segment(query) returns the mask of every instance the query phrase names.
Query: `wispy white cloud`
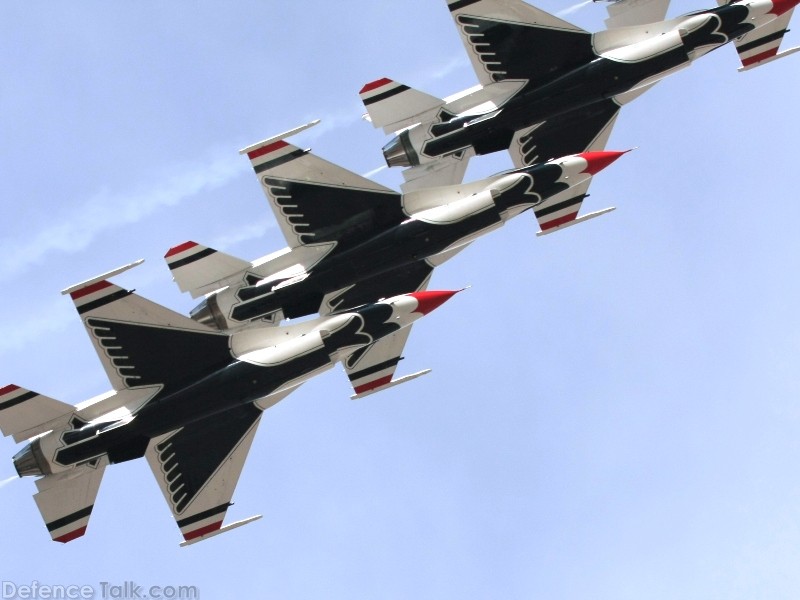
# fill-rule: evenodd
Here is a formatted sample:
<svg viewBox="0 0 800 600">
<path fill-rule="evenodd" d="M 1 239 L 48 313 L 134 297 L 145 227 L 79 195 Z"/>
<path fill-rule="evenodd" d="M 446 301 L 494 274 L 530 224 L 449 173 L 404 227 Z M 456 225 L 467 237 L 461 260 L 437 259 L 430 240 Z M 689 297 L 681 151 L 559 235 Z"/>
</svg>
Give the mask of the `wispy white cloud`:
<svg viewBox="0 0 800 600">
<path fill-rule="evenodd" d="M 44 336 L 59 332 L 70 326 L 76 320 L 76 314 L 71 302 L 65 302 L 60 296 L 58 301 L 51 301 L 48 305 L 38 308 L 30 317 L 16 318 L 11 326 L 5 328 L 3 334 L 0 338 L 0 354 L 16 351 L 27 346 Z"/>
<path fill-rule="evenodd" d="M 175 205 L 203 191 L 220 187 L 242 172 L 248 166 L 234 153 L 218 151 L 201 163 L 188 164 L 176 167 L 173 174 L 163 181 L 153 183 L 132 192 L 102 191 L 87 200 L 70 214 L 70 220 L 51 224 L 32 234 L 28 232 L 24 238 L 3 240 L 0 244 L 0 280 L 5 279 L 38 263 L 52 253 L 74 253 L 86 248 L 102 232 L 106 232 L 136 223 L 165 207 Z"/>
<path fill-rule="evenodd" d="M 240 243 L 261 237 L 265 237 L 270 229 L 274 229 L 277 225 L 275 224 L 274 219 L 263 219 L 229 231 L 218 236 L 210 242 L 211 247 L 220 250 L 225 250 Z"/>
<path fill-rule="evenodd" d="M 94 195 L 73 211 L 68 221 L 51 224 L 20 238 L 0 240 L 0 280 L 5 280 L 43 261 L 50 255 L 58 253 L 72 254 L 85 249 L 102 233 L 132 225 L 156 213 L 161 209 L 178 204 L 203 191 L 221 187 L 248 169 L 247 162 L 230 150 L 230 143 L 225 150 L 209 151 L 204 160 L 172 167 L 172 175 L 162 181 L 156 181 L 132 191 L 103 190 Z M 48 334 L 62 330 L 70 324 L 75 315 L 69 302 L 60 301 L 30 319 L 19 321 L 0 338 L 0 353 L 5 353 L 27 345 Z M 299 135 L 315 140 L 349 127 L 359 121 L 364 107 L 356 101 L 335 110 L 318 115 L 322 120 L 321 124 Z M 223 250 L 264 235 L 276 225 L 270 217 L 222 234 L 209 242 L 211 246 Z M 416 78 L 421 86 L 443 79 L 469 64 L 465 55 L 431 65 Z M 387 166 L 380 166 L 363 175 L 370 178 L 385 170 Z"/>
<path fill-rule="evenodd" d="M 355 101 L 334 111 L 329 111 L 308 117 L 308 121 L 319 118 L 321 124 L 299 134 L 298 138 L 312 141 L 321 138 L 326 135 L 351 126 L 363 118 L 365 110 L 361 102 Z M 469 61 L 465 53 L 464 55 L 454 56 L 439 62 L 435 62 L 424 69 L 415 74 L 413 85 L 423 88 L 446 78 L 455 72 L 469 67 Z M 453 94 L 462 90 L 452 90 Z"/>
<path fill-rule="evenodd" d="M 432 65 L 428 70 L 422 73 L 422 83 L 439 81 L 449 76 L 458 70 L 463 69 L 469 66 L 469 60 L 465 53 L 458 56 L 454 56 L 443 62 Z M 451 93 L 457 92 L 461 90 L 454 90 Z"/>
</svg>

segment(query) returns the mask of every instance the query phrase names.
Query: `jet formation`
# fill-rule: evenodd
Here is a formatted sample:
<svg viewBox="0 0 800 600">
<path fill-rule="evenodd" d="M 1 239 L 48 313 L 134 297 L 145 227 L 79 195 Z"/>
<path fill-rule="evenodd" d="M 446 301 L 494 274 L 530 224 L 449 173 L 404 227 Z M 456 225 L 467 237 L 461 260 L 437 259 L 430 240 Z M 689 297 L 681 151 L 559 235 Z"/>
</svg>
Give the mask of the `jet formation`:
<svg viewBox="0 0 800 600">
<path fill-rule="evenodd" d="M 733 43 L 745 71 L 797 52 L 800 46 L 778 53 L 797 0 L 738 0 L 664 21 L 668 1 L 661 0 L 624 1 L 611 4 L 607 30 L 591 33 L 520 0 L 449 0 L 447 5 L 480 84 L 443 100 L 385 77 L 365 85 L 359 92 L 372 124 L 396 135 L 382 150 L 389 167 L 405 167 L 403 191 L 461 181 L 470 157 L 508 150 L 516 168 L 566 155 L 605 148 L 621 107 L 642 95 L 664 78 L 691 65 L 695 60 L 725 45 Z"/>
<path fill-rule="evenodd" d="M 458 292 L 428 290 L 434 270 L 485 234 L 498 230 L 513 217 L 531 211 L 543 236 L 608 213 L 613 207 L 582 213 L 592 179 L 626 152 L 605 149 L 620 108 L 666 77 L 713 50 L 732 42 L 746 71 L 799 50 L 778 51 L 797 0 L 739 0 L 665 21 L 665 0 L 622 0 L 609 6 L 608 29 L 592 34 L 520 0 L 448 0 L 447 5 L 480 81 L 478 86 L 442 100 L 386 78 L 365 85 L 360 93 L 371 122 L 396 136 L 382 149 L 388 166 L 405 168 L 401 193 L 383 186 L 286 141 L 319 122 L 311 122 L 240 150 L 248 159 L 288 245 L 251 262 L 190 240 L 168 249 L 164 261 L 180 290 L 202 300 L 186 317 L 114 284 L 110 279 L 140 264 L 135 262 L 66 288 L 111 383 L 111 391 L 74 406 L 16 385 L 0 387 L 0 431 L 25 446 L 12 458 L 18 474 L 37 478 L 35 500 L 52 540 L 66 542 L 84 536 L 106 466 L 146 457 L 187 545 L 257 520 L 260 516 L 222 525 L 261 416 L 305 382 L 341 362 L 357 399 L 414 379 L 430 370 L 395 377 L 412 325 Z M 477 181 L 461 183 L 471 156 L 509 150 L 515 168 Z"/>
<path fill-rule="evenodd" d="M 449 299 L 456 291 L 425 291 L 401 295 L 304 322 L 276 327 L 261 324 L 235 333 L 214 332 L 195 321 L 115 285 L 107 278 L 135 266 L 137 262 L 64 290 L 71 297 L 113 388 L 110 392 L 73 406 L 12 384 L 0 389 L 0 429 L 17 441 L 32 440 L 12 458 L 19 476 L 38 476 L 35 500 L 53 541 L 67 542 L 84 535 L 106 465 L 146 457 L 187 544 L 212 536 L 252 520 L 221 526 L 263 411 L 276 404 L 305 381 L 341 362 L 357 364 L 361 354 L 372 344 L 411 325 Z"/>
</svg>

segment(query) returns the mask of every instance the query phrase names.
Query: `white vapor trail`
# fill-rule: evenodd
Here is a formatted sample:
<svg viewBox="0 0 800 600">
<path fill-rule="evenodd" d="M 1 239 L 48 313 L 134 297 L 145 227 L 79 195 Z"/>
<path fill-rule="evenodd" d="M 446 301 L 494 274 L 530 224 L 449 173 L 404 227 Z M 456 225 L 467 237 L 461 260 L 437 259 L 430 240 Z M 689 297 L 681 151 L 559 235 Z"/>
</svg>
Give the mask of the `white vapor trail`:
<svg viewBox="0 0 800 600">
<path fill-rule="evenodd" d="M 388 168 L 386 165 L 382 165 L 363 174 L 362 176 L 366 178 L 370 178 L 377 174 L 378 173 Z"/>
<path fill-rule="evenodd" d="M 274 221 L 264 219 L 239 227 L 217 237 L 210 244 L 213 248 L 218 249 L 225 250 L 239 243 L 266 236 L 267 232 L 276 227 Z"/>
<path fill-rule="evenodd" d="M 556 15 L 560 17 L 575 13 L 586 6 L 590 5 L 594 0 L 586 0 L 568 8 L 558 12 Z"/>
<path fill-rule="evenodd" d="M 31 316 L 25 317 L 16 316 L 10 326 L 5 329 L 4 334 L 0 339 L 0 355 L 9 352 L 15 352 L 40 338 L 66 329 L 75 319 L 76 314 L 71 302 L 59 298 L 43 306 L 37 307 Z"/>
<path fill-rule="evenodd" d="M 71 213 L 68 221 L 54 223 L 22 239 L 3 240 L 0 244 L 0 281 L 5 279 L 41 261 L 48 255 L 54 252 L 74 253 L 84 249 L 101 233 L 136 223 L 151 215 L 161 208 L 174 205 L 204 190 L 220 187 L 247 168 L 245 162 L 233 153 L 210 159 L 209 163 L 188 165 L 165 180 L 130 193 L 117 193 L 101 192 L 81 204 Z"/>
<path fill-rule="evenodd" d="M 13 481 L 19 479 L 18 475 L 13 475 L 1 481 L 0 482 L 0 489 L 1 489 Z"/>
</svg>

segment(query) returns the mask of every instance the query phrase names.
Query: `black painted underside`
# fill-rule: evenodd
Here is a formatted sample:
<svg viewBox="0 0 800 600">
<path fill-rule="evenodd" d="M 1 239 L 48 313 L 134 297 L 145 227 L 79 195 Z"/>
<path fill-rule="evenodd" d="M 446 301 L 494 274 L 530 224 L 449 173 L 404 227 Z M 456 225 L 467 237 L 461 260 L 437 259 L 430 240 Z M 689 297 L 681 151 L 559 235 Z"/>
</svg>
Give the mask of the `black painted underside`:
<svg viewBox="0 0 800 600">
<path fill-rule="evenodd" d="M 162 469 L 168 476 L 170 497 L 176 513 L 180 514 L 196 496 L 210 478 L 233 451 L 240 441 L 262 414 L 260 410 L 250 403 L 199 421 L 181 429 L 155 446 Z"/>
<path fill-rule="evenodd" d="M 584 31 L 567 31 L 519 23 L 511 23 L 462 14 L 456 20 L 481 58 L 484 66 L 495 81 L 510 79 L 528 79 L 530 87 L 538 87 L 554 79 L 563 73 L 593 60 L 596 56 L 592 49 L 591 34 Z"/>
<path fill-rule="evenodd" d="M 310 182 L 292 181 L 266 176 L 263 181 L 298 235 L 302 244 L 337 242 L 337 252 L 356 245 L 407 218 L 401 209 L 400 194 L 333 186 Z"/>
</svg>

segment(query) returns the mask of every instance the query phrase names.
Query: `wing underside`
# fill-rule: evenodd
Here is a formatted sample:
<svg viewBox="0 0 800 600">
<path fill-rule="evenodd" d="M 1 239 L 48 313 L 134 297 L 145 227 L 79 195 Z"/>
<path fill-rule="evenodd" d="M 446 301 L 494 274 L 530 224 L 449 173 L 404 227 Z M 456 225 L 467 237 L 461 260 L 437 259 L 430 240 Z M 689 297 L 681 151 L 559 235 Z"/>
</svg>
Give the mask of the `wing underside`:
<svg viewBox="0 0 800 600">
<path fill-rule="evenodd" d="M 299 246 L 344 243 L 356 240 L 400 218 L 398 194 L 384 186 L 323 159 L 282 139 L 272 139 L 242 151 L 246 153 L 290 248 Z"/>
<path fill-rule="evenodd" d="M 354 399 L 410 380 L 428 372 L 428 370 L 422 371 L 396 379 L 392 379 L 402 357 L 402 353 L 412 327 L 406 327 L 354 353 L 342 362 L 355 394 Z M 338 306 L 353 306 L 404 293 L 426 290 L 434 268 L 425 261 L 420 261 L 405 268 L 367 280 L 340 293 L 338 297 L 332 296 L 328 302 L 338 302 Z"/>
<path fill-rule="evenodd" d="M 508 79 L 527 79 L 532 86 L 537 86 L 553 79 L 560 73 L 595 59 L 590 33 L 520 0 L 449 0 L 448 5 L 465 48 L 482 85 Z"/>
<path fill-rule="evenodd" d="M 780 53 L 778 52 L 784 36 L 788 31 L 788 26 L 794 10 L 793 8 L 769 23 L 750 32 L 735 41 L 735 46 L 742 64 L 741 70 L 747 70 L 793 53 L 800 51 L 800 47 L 791 48 Z"/>
<path fill-rule="evenodd" d="M 606 146 L 620 109 L 619 103 L 611 99 L 554 117 L 527 129 L 516 132 L 509 149 L 513 163 L 519 168 L 561 157 L 588 151 L 601 151 Z"/>
<path fill-rule="evenodd" d="M 186 542 L 198 541 L 220 532 L 238 480 L 263 412 L 257 405 L 249 404 L 190 424 L 151 440 L 146 452 L 148 462 Z"/>
</svg>

